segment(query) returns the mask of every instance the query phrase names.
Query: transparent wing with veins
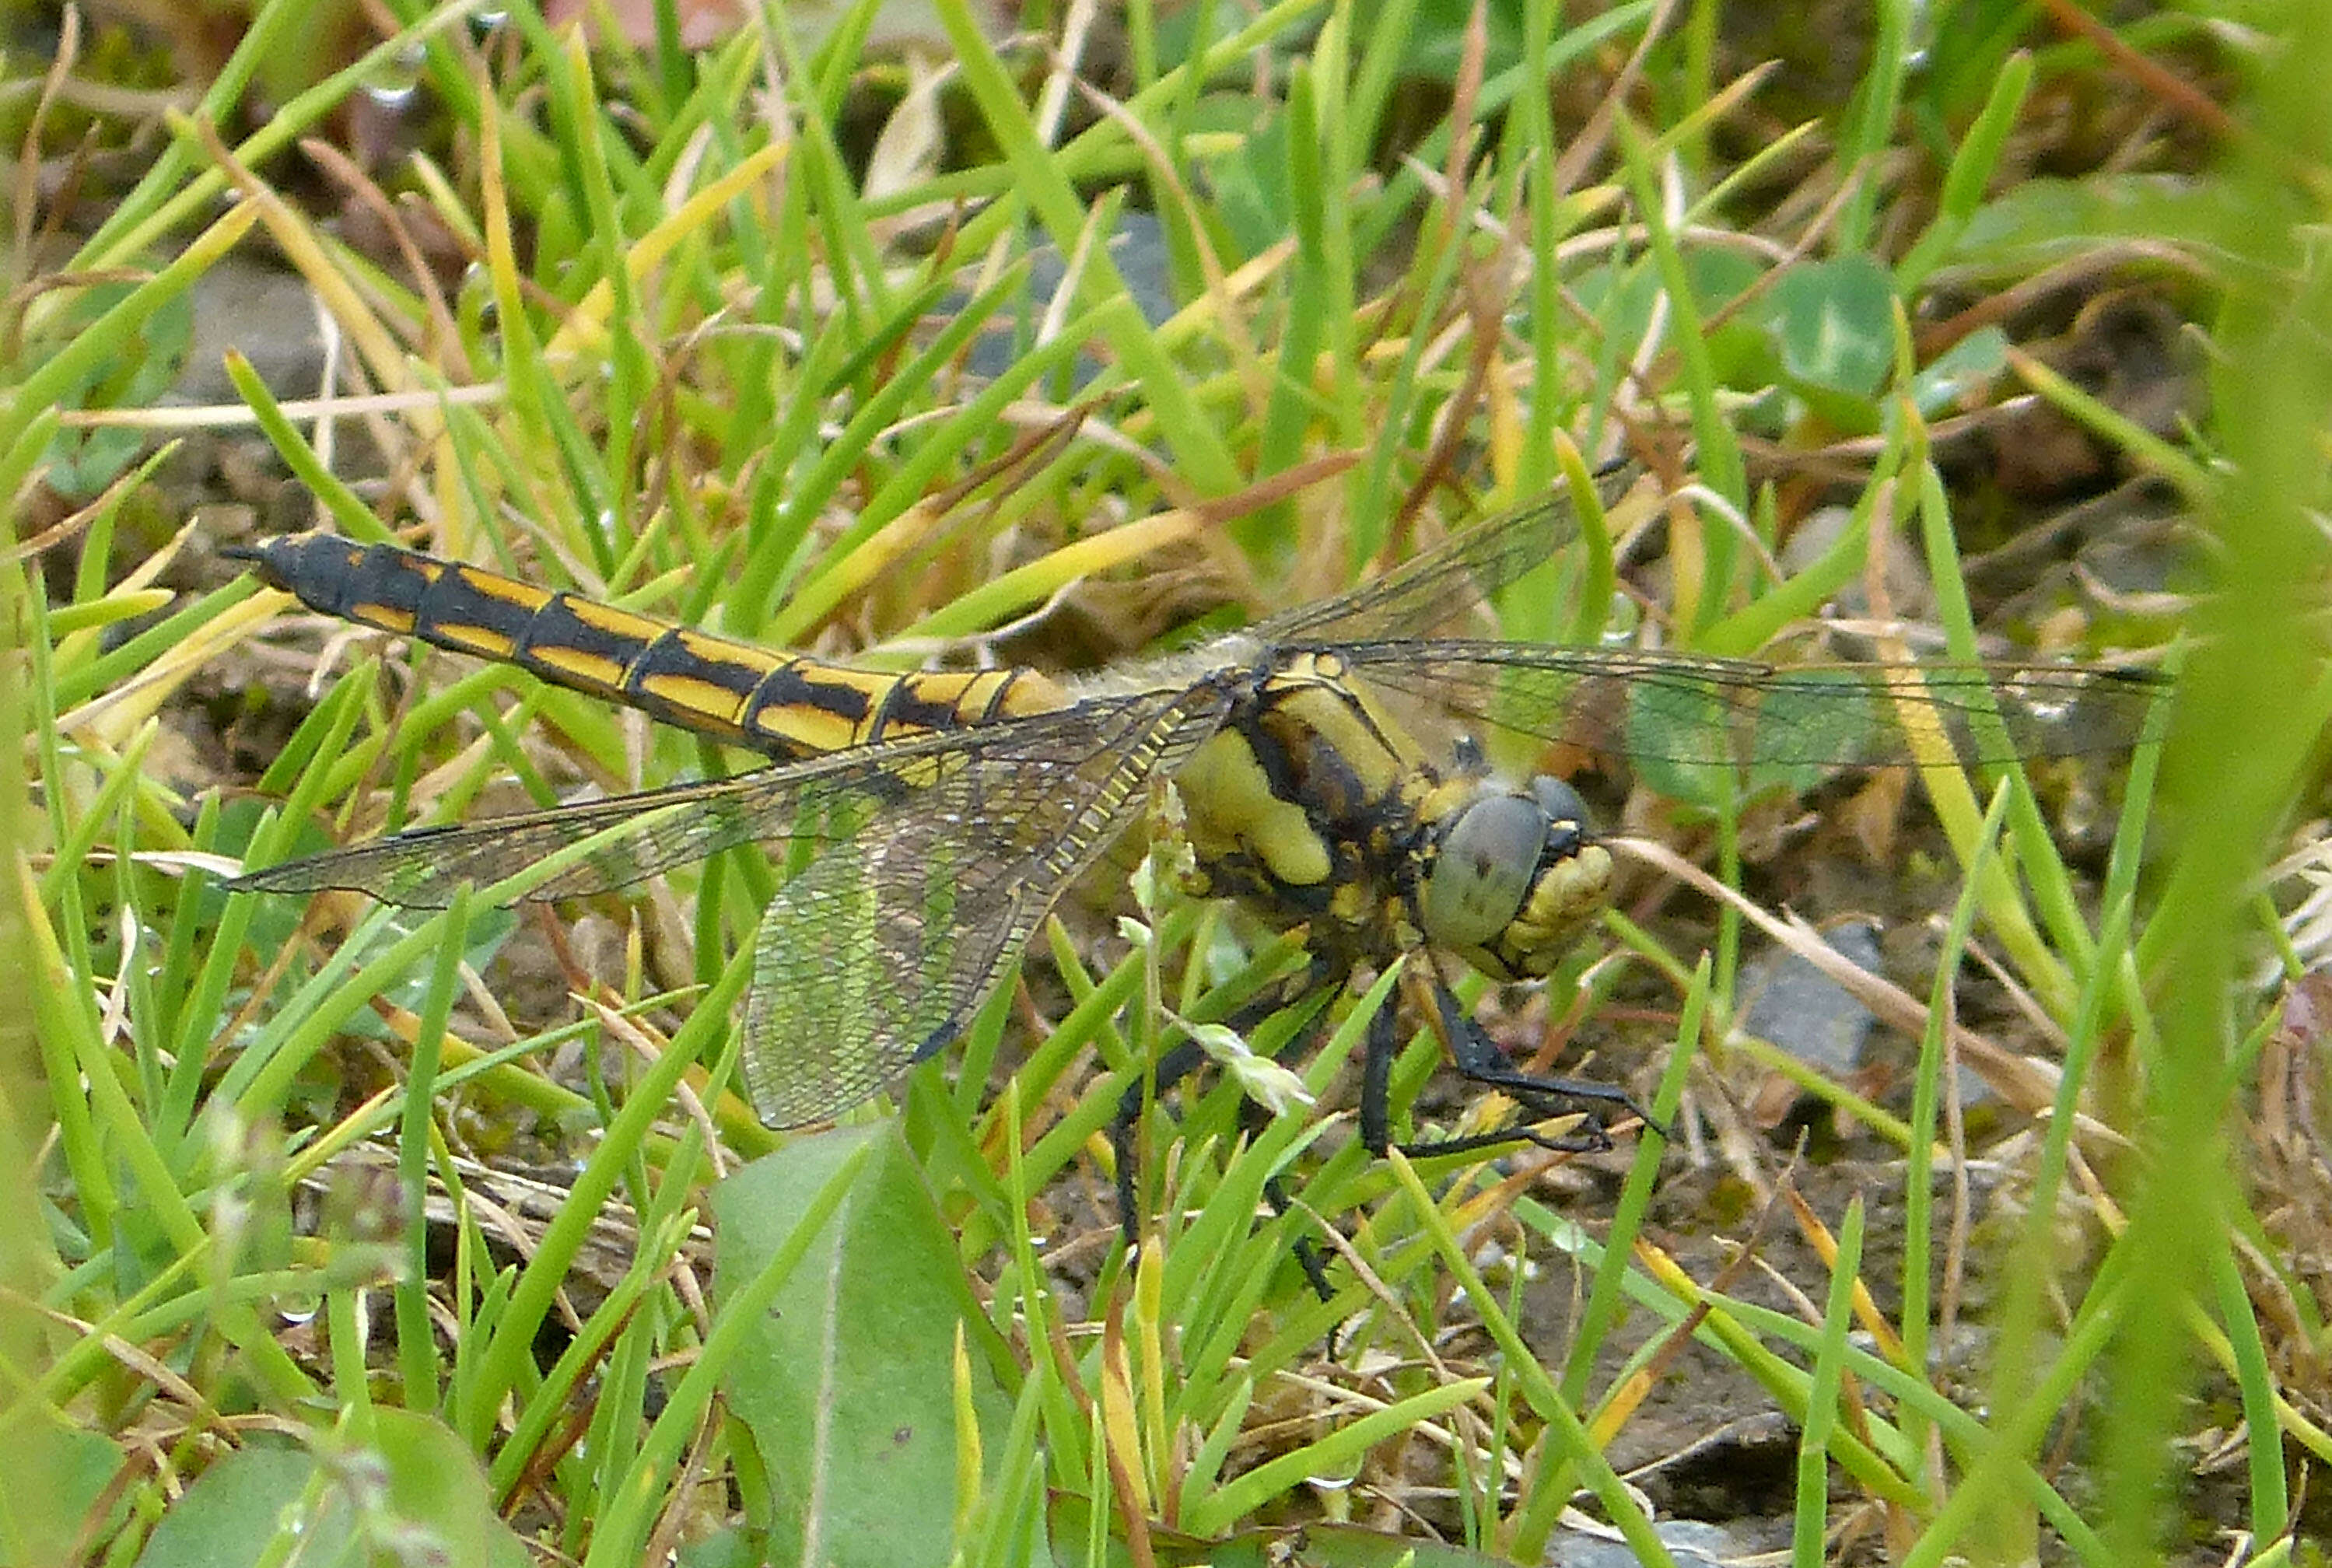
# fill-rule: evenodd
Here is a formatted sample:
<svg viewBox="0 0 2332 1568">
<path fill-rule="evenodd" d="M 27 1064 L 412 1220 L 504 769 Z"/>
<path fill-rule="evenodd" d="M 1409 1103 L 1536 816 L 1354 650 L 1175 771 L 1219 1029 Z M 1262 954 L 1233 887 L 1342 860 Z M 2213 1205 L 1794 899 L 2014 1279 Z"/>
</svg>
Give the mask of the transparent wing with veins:
<svg viewBox="0 0 2332 1568">
<path fill-rule="evenodd" d="M 893 744 L 874 745 L 754 774 L 468 825 L 400 835 L 251 874 L 232 886 L 274 893 L 349 887 L 410 907 L 442 907 L 463 883 L 492 884 L 594 837 L 585 859 L 531 890 L 537 900 L 614 888 L 749 841 L 804 845 L 815 858 L 779 890 L 761 923 L 746 1019 L 745 1076 L 763 1119 L 780 1127 L 822 1119 L 866 1098 L 954 1034 L 1012 962 L 1058 895 L 1142 816 L 1152 778 L 1171 772 L 1220 725 L 1232 700 L 1232 682 L 1201 681 L 1182 688 L 1093 699 L 1069 708 Z"/>
</svg>

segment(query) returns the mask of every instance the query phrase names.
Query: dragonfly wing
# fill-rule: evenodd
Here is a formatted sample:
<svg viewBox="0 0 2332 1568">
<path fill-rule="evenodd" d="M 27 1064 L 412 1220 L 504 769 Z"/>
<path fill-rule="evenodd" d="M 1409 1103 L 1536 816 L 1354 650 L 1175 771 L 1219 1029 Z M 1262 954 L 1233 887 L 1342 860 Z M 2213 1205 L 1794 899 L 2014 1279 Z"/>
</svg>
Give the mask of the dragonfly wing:
<svg viewBox="0 0 2332 1568">
<path fill-rule="evenodd" d="M 1265 644 L 1364 642 L 1429 632 L 1444 626 L 1536 567 L 1545 564 L 1580 536 L 1580 521 L 1567 491 L 1554 498 L 1490 518 L 1354 590 L 1270 617 L 1250 630 Z M 1614 507 L 1642 476 L 1641 467 L 1627 464 L 1600 475 L 1595 482 L 1604 509 Z"/>
<path fill-rule="evenodd" d="M 462 884 L 491 884 L 579 846 L 582 856 L 526 894 L 540 900 L 605 891 L 747 842 L 792 842 L 811 858 L 780 890 L 761 921 L 746 1025 L 745 1075 L 758 1109 L 773 1126 L 821 1120 L 867 1097 L 951 1036 L 1018 954 L 1059 894 L 1140 817 L 1152 778 L 1170 775 L 1219 727 L 1235 694 L 1231 680 L 1204 680 L 1185 687 L 1087 699 L 1068 708 L 849 751 L 748 775 L 385 838 L 253 873 L 229 885 L 245 891 L 358 890 L 410 907 L 444 907 Z"/>
<path fill-rule="evenodd" d="M 744 843 L 786 837 L 809 769 L 791 766 L 721 780 L 685 784 L 460 825 L 416 829 L 248 873 L 227 884 L 231 891 L 302 893 L 330 889 L 358 891 L 405 907 L 443 909 L 464 883 L 483 887 L 516 875 L 588 839 L 598 841 L 574 864 L 550 875 L 522 895 L 533 901 L 580 896 L 621 887 Z"/>
<path fill-rule="evenodd" d="M 1602 755 L 1695 769 L 1976 764 L 2122 751 L 2161 736 L 2167 682 L 2153 672 L 2003 664 L 1828 664 L 1786 666 L 1669 653 L 1534 646 L 1467 639 L 1364 643 L 1334 650 L 1362 677 L 1487 728 L 1576 745 Z"/>
<path fill-rule="evenodd" d="M 826 1119 L 886 1086 L 911 1064 L 951 1040 L 1012 965 L 1055 901 L 1145 810 L 1151 779 L 1171 772 L 1219 728 L 1231 699 L 1228 685 L 1204 682 L 1186 689 L 1090 700 L 1057 712 L 968 731 L 953 754 L 868 758 L 827 781 L 820 808 L 848 817 L 847 833 L 779 889 L 762 918 L 745 1025 L 744 1076 L 761 1119 L 781 1128 Z"/>
</svg>

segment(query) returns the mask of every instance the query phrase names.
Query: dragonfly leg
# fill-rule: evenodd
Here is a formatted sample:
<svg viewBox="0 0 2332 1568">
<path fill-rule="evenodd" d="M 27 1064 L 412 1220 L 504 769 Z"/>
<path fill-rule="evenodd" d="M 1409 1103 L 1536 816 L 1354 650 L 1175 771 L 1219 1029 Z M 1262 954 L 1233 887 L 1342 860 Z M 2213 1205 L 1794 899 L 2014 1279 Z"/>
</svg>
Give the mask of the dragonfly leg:
<svg viewBox="0 0 2332 1568">
<path fill-rule="evenodd" d="M 1541 1076 L 1520 1071 L 1437 978 L 1430 985 L 1447 1047 L 1461 1076 L 1514 1098 L 1530 1121 L 1551 1121 L 1588 1112 L 1587 1130 L 1559 1138 L 1522 1124 L 1487 1133 L 1399 1145 L 1410 1156 L 1442 1155 L 1526 1143 L 1563 1152 L 1601 1152 L 1613 1146 L 1591 1107 L 1627 1113 L 1664 1135 L 1668 1130 L 1622 1089 L 1597 1081 Z M 1129 1248 L 1138 1245 L 1142 1211 L 1139 1193 L 1137 1131 L 1145 1101 L 1161 1097 L 1206 1064 L 1206 1053 L 1194 1040 L 1179 1042 L 1123 1092 L 1111 1129 L 1122 1227 Z M 1380 1156 L 1392 1146 L 1389 1088 L 1400 1039 L 1396 1009 L 1387 1005 L 1370 1020 L 1364 1043 L 1359 1118 L 1362 1145 Z M 1232 1016 L 1231 1025 L 1243 1035 L 1281 1007 L 1294 1005 L 1321 981 L 1324 970 L 1318 964 L 1276 997 L 1257 998 Z M 1323 1301 L 1333 1298 L 1324 1258 L 1310 1238 L 1297 1238 L 1293 1249 L 1311 1286 Z M 1285 1062 L 1299 1057 L 1314 1045 L 1322 1024 L 1316 1021 L 1298 1032 L 1276 1055 Z M 1248 1100 L 1240 1108 L 1240 1128 L 1251 1134 L 1267 1125 L 1269 1112 Z M 1276 1213 L 1285 1214 L 1291 1203 L 1284 1181 L 1274 1176 L 1264 1193 Z"/>
<path fill-rule="evenodd" d="M 1494 1132 L 1401 1145 L 1403 1153 L 1413 1156 L 1451 1154 L 1524 1143 L 1559 1152 L 1599 1152 L 1613 1146 L 1593 1107 L 1610 1107 L 1633 1115 L 1665 1137 L 1668 1130 L 1621 1088 L 1597 1081 L 1540 1076 L 1520 1071 L 1444 985 L 1436 980 L 1432 986 L 1435 1005 L 1452 1061 L 1462 1076 L 1516 1100 L 1531 1122 L 1554 1120 L 1585 1112 L 1588 1118 L 1584 1132 L 1557 1138 L 1521 1123 Z M 1395 1043 L 1389 1040 L 1380 1051 L 1372 1033 L 1362 1112 L 1363 1138 L 1370 1141 L 1373 1109 L 1375 1138 L 1368 1145 L 1380 1152 L 1389 1141 L 1389 1080 Z"/>
<path fill-rule="evenodd" d="M 1123 1093 L 1110 1128 L 1123 1234 L 1129 1249 L 1139 1245 L 1142 1209 L 1138 1190 L 1138 1127 L 1145 1100 L 1161 1098 L 1207 1063 L 1207 1054 L 1197 1042 L 1186 1039 L 1169 1049 L 1150 1072 L 1136 1078 Z M 1329 967 L 1316 956 L 1313 964 L 1277 995 L 1257 998 L 1235 1012 L 1228 1022 L 1242 1037 L 1281 1009 L 1298 1004 L 1320 986 Z M 1309 1238 L 1297 1237 L 1292 1245 L 1295 1255 L 1314 1291 L 1324 1301 L 1333 1297 L 1323 1257 Z M 1316 1042 L 1324 1023 L 1315 1019 L 1303 1027 L 1275 1056 L 1285 1065 L 1306 1054 Z M 1269 1124 L 1269 1110 L 1249 1097 L 1241 1099 L 1239 1127 L 1251 1139 Z M 1276 1174 L 1266 1181 L 1263 1193 L 1276 1214 L 1285 1215 L 1292 1203 L 1284 1181 Z"/>
<path fill-rule="evenodd" d="M 1171 1047 L 1150 1071 L 1137 1076 L 1123 1093 L 1111 1124 L 1111 1140 L 1115 1166 L 1115 1184 L 1123 1233 L 1129 1248 L 1139 1245 L 1142 1209 L 1138 1190 L 1139 1149 L 1138 1143 L 1139 1123 L 1145 1102 L 1160 1098 L 1199 1068 L 1207 1058 L 1197 1041 L 1186 1039 Z"/>
<path fill-rule="evenodd" d="M 1393 1000 L 1390 996 L 1370 1021 L 1363 1045 L 1363 1073 L 1359 1108 L 1360 1133 L 1365 1148 L 1381 1159 L 1391 1146 L 1390 1086 L 1391 1071 L 1398 1055 L 1399 1040 Z"/>
</svg>

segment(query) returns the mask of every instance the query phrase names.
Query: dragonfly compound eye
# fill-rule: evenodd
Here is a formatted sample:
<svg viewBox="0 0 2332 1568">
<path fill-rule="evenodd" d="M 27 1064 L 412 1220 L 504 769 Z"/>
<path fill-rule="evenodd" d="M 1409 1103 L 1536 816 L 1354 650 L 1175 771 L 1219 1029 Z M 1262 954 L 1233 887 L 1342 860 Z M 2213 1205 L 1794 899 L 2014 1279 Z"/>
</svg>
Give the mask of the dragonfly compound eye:
<svg viewBox="0 0 2332 1568">
<path fill-rule="evenodd" d="M 1568 843 L 1574 846 L 1584 840 L 1589 815 L 1584 800 L 1574 788 L 1566 782 L 1545 775 L 1539 775 L 1533 781 L 1533 795 L 1545 818 L 1550 836 L 1565 836 Z"/>
<path fill-rule="evenodd" d="M 1420 913 L 1426 934 L 1433 942 L 1462 951 L 1477 948 L 1497 938 L 1521 910 L 1537 872 L 1548 824 L 1540 806 L 1532 798 L 1504 792 L 1485 793 L 1462 808 L 1450 823 L 1424 884 Z"/>
<path fill-rule="evenodd" d="M 1428 942 L 1455 952 L 1492 978 L 1509 982 L 1545 977 L 1608 900 L 1612 867 L 1609 850 L 1591 839 L 1585 804 L 1569 784 L 1542 775 L 1526 795 L 1489 785 L 1451 814 L 1418 899 L 1419 923 Z"/>
</svg>

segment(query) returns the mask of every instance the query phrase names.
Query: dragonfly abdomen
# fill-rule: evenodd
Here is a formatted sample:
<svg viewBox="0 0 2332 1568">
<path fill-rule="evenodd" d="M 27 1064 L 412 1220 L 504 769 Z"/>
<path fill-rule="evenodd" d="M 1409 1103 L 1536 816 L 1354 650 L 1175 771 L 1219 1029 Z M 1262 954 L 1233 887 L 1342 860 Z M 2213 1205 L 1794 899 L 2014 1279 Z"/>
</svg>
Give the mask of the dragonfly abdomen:
<svg viewBox="0 0 2332 1568">
<path fill-rule="evenodd" d="M 521 668 L 556 685 L 633 706 L 674 725 L 791 761 L 915 733 L 950 730 L 1061 707 L 1068 699 L 1056 683 L 1027 670 L 899 673 L 865 670 L 758 646 L 395 546 L 360 544 L 319 531 L 270 539 L 237 554 L 256 561 L 269 580 L 318 611 Z"/>
</svg>

